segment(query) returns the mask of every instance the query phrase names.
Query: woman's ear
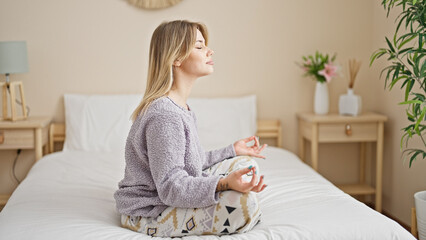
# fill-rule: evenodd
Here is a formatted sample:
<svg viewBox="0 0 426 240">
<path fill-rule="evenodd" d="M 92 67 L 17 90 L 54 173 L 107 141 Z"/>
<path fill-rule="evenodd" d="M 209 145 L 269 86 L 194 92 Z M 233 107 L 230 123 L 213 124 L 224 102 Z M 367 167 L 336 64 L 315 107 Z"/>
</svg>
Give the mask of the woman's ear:
<svg viewBox="0 0 426 240">
<path fill-rule="evenodd" d="M 181 61 L 179 60 L 175 60 L 173 64 L 173 66 L 179 67 L 181 65 Z"/>
</svg>

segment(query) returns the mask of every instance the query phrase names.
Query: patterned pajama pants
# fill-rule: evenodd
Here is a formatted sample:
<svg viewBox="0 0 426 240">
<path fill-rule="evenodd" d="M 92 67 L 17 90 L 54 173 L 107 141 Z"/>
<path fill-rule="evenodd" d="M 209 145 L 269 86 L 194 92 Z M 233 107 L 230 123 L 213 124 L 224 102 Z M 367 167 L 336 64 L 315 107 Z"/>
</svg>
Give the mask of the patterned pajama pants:
<svg viewBox="0 0 426 240">
<path fill-rule="evenodd" d="M 121 222 L 123 227 L 152 236 L 161 237 L 178 237 L 192 235 L 219 235 L 235 233 L 243 233 L 252 229 L 260 220 L 261 211 L 260 210 L 256 193 L 252 192 L 244 194 L 234 191 L 224 191 L 219 193 L 219 202 L 215 205 L 203 208 L 185 208 L 167 207 L 157 218 L 148 218 L 122 215 Z M 211 175 L 225 176 L 236 170 L 249 167 L 251 165 L 259 171 L 257 163 L 250 156 L 240 156 L 222 161 L 205 170 L 204 173 Z M 244 181 L 250 181 L 252 177 L 251 171 L 249 174 L 243 176 Z"/>
</svg>

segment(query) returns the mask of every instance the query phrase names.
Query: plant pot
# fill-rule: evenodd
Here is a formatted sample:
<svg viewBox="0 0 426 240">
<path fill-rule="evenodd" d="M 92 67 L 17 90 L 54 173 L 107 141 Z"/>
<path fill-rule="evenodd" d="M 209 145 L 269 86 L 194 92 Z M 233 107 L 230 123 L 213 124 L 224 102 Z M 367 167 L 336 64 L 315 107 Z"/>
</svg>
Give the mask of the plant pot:
<svg viewBox="0 0 426 240">
<path fill-rule="evenodd" d="M 329 111 L 329 102 L 328 87 L 326 82 L 320 83 L 322 82 L 317 82 L 316 85 L 315 93 L 314 98 L 314 110 L 315 114 L 327 114 Z"/>
<path fill-rule="evenodd" d="M 417 224 L 419 240 L 426 240 L 426 191 L 421 191 L 414 194 L 416 212 L 417 220 Z"/>
</svg>

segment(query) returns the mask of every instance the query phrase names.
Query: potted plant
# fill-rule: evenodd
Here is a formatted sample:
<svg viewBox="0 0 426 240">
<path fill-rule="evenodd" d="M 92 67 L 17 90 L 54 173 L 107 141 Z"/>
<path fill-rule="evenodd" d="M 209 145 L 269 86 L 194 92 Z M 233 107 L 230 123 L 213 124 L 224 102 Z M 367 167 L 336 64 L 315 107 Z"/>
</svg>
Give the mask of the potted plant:
<svg viewBox="0 0 426 240">
<path fill-rule="evenodd" d="M 329 104 L 328 89 L 326 84 L 330 82 L 337 72 L 337 67 L 332 63 L 335 59 L 336 55 L 330 58 L 328 54 L 324 55 L 316 51 L 315 55 L 301 56 L 304 61 L 303 63 L 298 65 L 305 71 L 305 76 L 309 76 L 316 80 L 316 86 L 314 98 L 314 112 L 317 114 L 327 114 L 329 110 Z"/>
<path fill-rule="evenodd" d="M 382 4 L 387 12 L 387 18 L 392 8 L 397 7 L 402 10 L 397 18 L 398 22 L 392 41 L 385 37 L 387 47 L 379 49 L 372 54 L 370 65 L 377 59 L 386 55 L 389 65 L 382 70 L 380 76 L 385 73 L 385 86 L 391 90 L 399 81 L 405 94 L 404 100 L 398 104 L 407 105 L 406 114 L 409 122 L 407 126 L 402 128 L 403 133 L 400 146 L 404 160 L 409 159 L 409 167 L 411 167 L 414 160 L 418 158 L 426 159 L 426 142 L 423 136 L 426 128 L 425 122 L 426 106 L 425 98 L 426 88 L 426 51 L 424 47 L 426 39 L 426 0 L 382 0 Z M 426 224 L 426 192 L 420 192 L 415 194 L 415 201 L 420 239 L 426 240 L 426 226 L 420 226 L 421 223 Z M 421 148 L 412 148 L 408 147 L 408 141 L 413 138 L 421 140 Z M 398 33 L 401 27 L 405 27 L 405 33 Z"/>
</svg>

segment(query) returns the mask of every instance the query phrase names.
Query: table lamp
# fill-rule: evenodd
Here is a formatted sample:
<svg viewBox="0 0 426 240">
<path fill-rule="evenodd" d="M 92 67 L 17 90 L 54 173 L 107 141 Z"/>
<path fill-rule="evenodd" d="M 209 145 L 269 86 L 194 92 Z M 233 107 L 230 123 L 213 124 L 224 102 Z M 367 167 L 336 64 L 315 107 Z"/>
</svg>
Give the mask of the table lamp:
<svg viewBox="0 0 426 240">
<path fill-rule="evenodd" d="M 25 103 L 24 93 L 23 89 L 23 85 L 21 81 L 10 82 L 9 75 L 15 73 L 23 73 L 28 72 L 27 48 L 25 41 L 9 41 L 5 42 L 0 42 L 0 74 L 6 74 L 6 82 L 0 82 L 0 87 L 2 90 L 2 103 L 3 115 L 0 120 L 23 120 L 27 118 L 27 111 Z M 15 102 L 19 103 L 16 99 L 16 95 L 15 90 L 17 87 L 19 88 L 23 114 L 22 116 L 17 116 Z M 9 92 L 11 112 L 11 116 L 9 116 L 8 107 L 8 92 Z"/>
</svg>

